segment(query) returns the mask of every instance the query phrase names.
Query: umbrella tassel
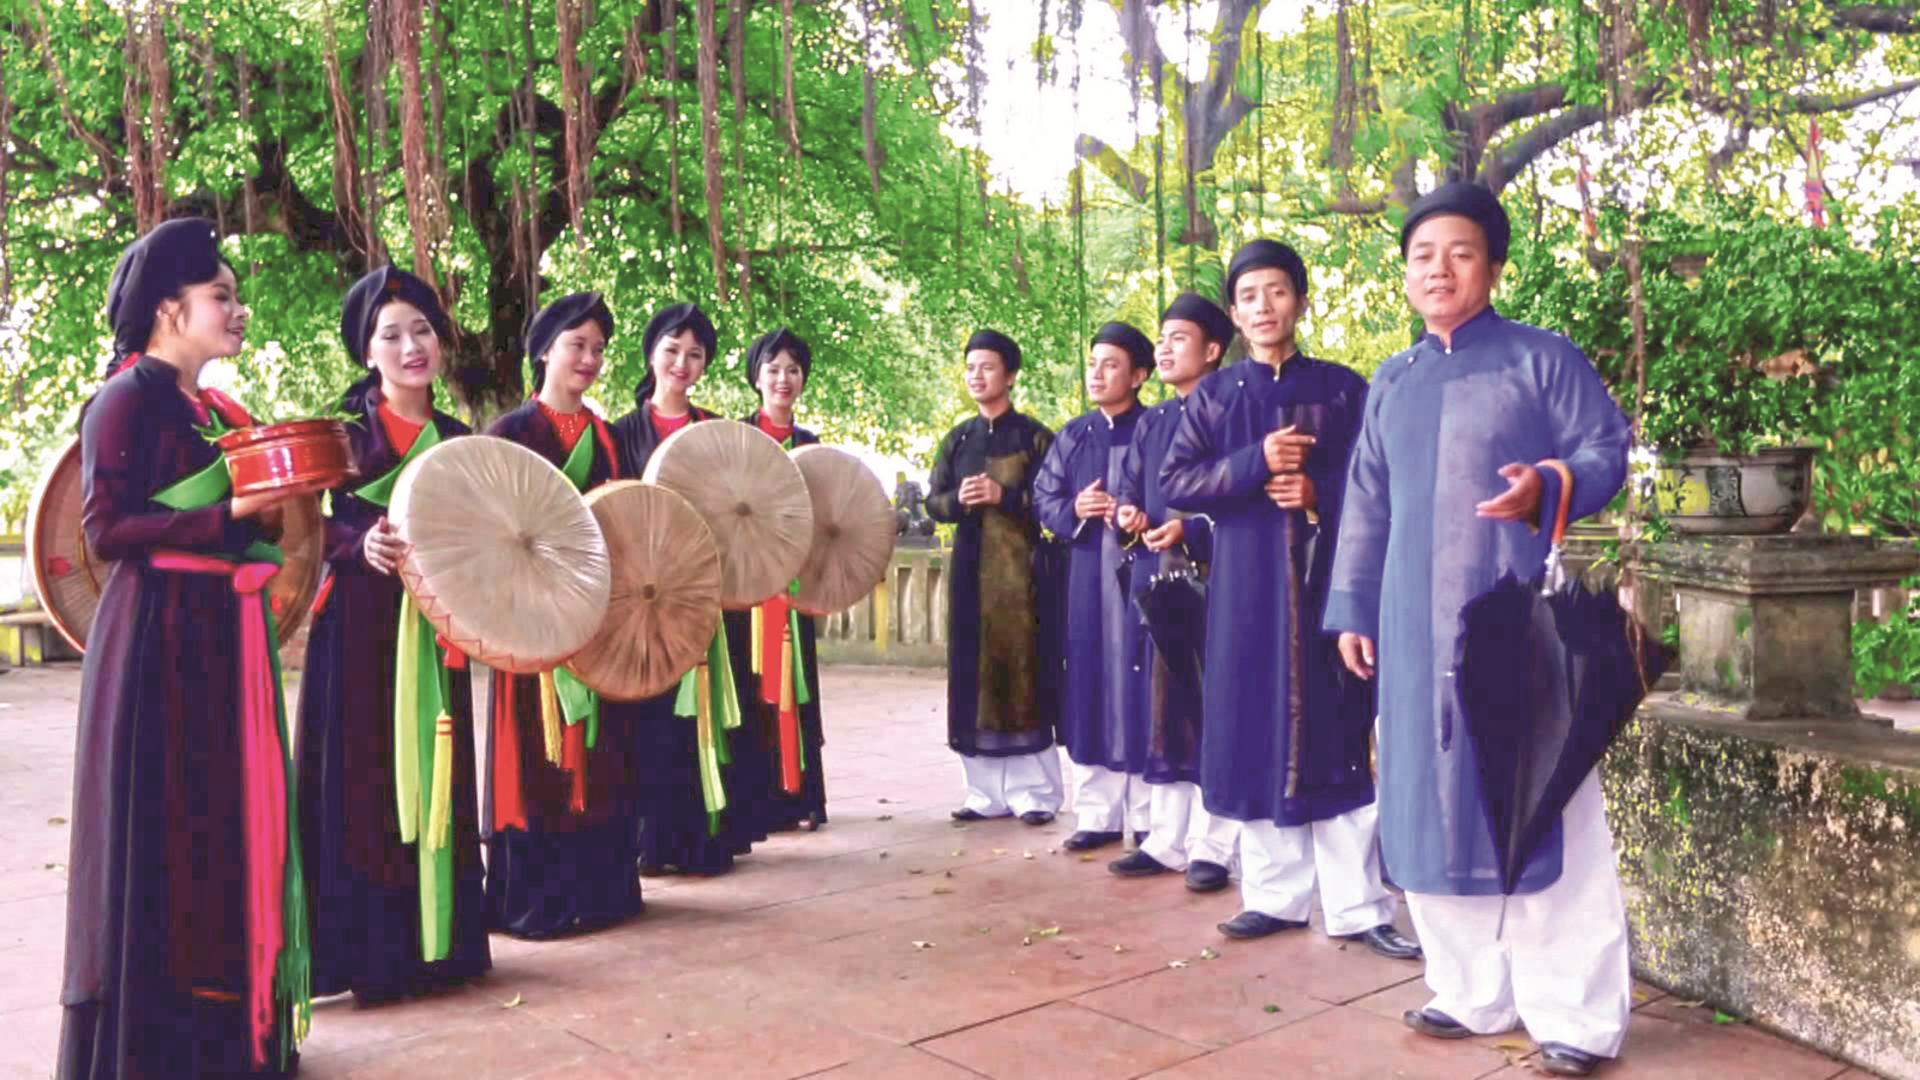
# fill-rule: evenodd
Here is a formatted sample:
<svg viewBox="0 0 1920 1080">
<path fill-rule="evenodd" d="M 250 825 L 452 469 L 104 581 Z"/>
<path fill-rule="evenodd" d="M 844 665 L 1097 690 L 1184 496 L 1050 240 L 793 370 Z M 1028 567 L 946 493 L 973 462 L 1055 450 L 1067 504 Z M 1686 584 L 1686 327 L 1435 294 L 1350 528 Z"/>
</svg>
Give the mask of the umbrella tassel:
<svg viewBox="0 0 1920 1080">
<path fill-rule="evenodd" d="M 545 757 L 549 764 L 558 767 L 562 765 L 564 754 L 563 719 L 554 678 L 550 671 L 539 674 L 540 701 Z"/>
<path fill-rule="evenodd" d="M 447 712 L 440 712 L 435 722 L 431 800 L 429 809 L 426 845 L 431 851 L 446 848 L 450 844 L 453 758 L 453 720 Z"/>
</svg>

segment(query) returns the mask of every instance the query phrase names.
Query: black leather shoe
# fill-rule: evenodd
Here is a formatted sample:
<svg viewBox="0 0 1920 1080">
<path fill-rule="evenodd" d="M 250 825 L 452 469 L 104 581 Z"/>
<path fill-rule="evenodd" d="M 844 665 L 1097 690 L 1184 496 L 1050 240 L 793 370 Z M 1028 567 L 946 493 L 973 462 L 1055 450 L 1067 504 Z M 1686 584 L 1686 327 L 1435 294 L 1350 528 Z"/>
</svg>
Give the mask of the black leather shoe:
<svg viewBox="0 0 1920 1080">
<path fill-rule="evenodd" d="M 1363 942 L 1377 954 L 1392 959 L 1421 959 L 1423 955 L 1421 947 L 1415 942 L 1401 934 L 1392 925 L 1382 925 L 1359 934 L 1346 935 L 1345 940 Z"/>
<path fill-rule="evenodd" d="M 1211 893 L 1223 889 L 1229 884 L 1230 876 L 1228 868 L 1222 865 L 1208 861 L 1196 860 L 1190 862 L 1185 872 L 1185 883 L 1188 890 L 1200 893 Z"/>
<path fill-rule="evenodd" d="M 1065 849 L 1077 851 L 1089 850 L 1121 841 L 1121 833 L 1116 831 L 1093 831 L 1081 830 L 1074 833 L 1062 845 Z"/>
<path fill-rule="evenodd" d="M 1219 931 L 1230 939 L 1246 940 L 1264 937 L 1284 930 L 1304 928 L 1309 924 L 1305 921 L 1284 919 L 1249 910 L 1241 912 L 1228 921 L 1218 924 Z"/>
<path fill-rule="evenodd" d="M 1052 823 L 1056 816 L 1053 812 L 1041 810 L 1032 810 L 1019 814 L 1020 820 L 1030 826 L 1042 826 Z"/>
<path fill-rule="evenodd" d="M 1114 874 L 1124 877 L 1147 877 L 1172 872 L 1170 868 L 1161 863 L 1143 851 L 1135 851 L 1109 863 L 1108 869 Z"/>
<path fill-rule="evenodd" d="M 1602 1058 L 1562 1043 L 1549 1042 L 1541 1044 L 1539 1064 L 1547 1073 L 1568 1076 L 1588 1076 L 1598 1065 Z"/>
<path fill-rule="evenodd" d="M 956 821 L 965 822 L 972 822 L 990 820 L 990 816 L 964 806 L 951 812 L 951 818 Z"/>
<path fill-rule="evenodd" d="M 1473 1032 L 1446 1014 L 1433 1009 L 1407 1010 L 1403 1015 L 1404 1024 L 1416 1032 L 1431 1038 L 1453 1040 L 1468 1038 Z"/>
</svg>

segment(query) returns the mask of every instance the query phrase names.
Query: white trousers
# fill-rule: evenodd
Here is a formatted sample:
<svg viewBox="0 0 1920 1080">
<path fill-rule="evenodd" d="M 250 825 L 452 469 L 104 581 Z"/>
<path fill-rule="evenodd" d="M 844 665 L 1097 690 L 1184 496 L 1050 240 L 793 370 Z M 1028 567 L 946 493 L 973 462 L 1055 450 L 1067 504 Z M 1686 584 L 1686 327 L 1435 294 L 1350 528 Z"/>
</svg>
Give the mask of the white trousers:
<svg viewBox="0 0 1920 1080">
<path fill-rule="evenodd" d="M 1097 766 L 1088 766 L 1069 762 L 1075 787 L 1073 806 L 1077 814 L 1077 830 L 1101 832 L 1146 831 L 1150 825 L 1150 786 L 1141 777 Z"/>
<path fill-rule="evenodd" d="M 1393 921 L 1397 901 L 1383 883 L 1377 838 L 1378 820 L 1377 804 L 1369 804 L 1339 816 L 1299 826 L 1279 826 L 1271 818 L 1241 823 L 1240 840 L 1242 908 L 1282 919 L 1304 921 L 1310 918 L 1316 880 L 1327 933 L 1331 936 L 1358 934 Z"/>
<path fill-rule="evenodd" d="M 1184 870 L 1191 861 L 1206 861 L 1225 867 L 1232 865 L 1240 824 L 1234 820 L 1211 815 L 1205 810 L 1199 785 L 1189 782 L 1149 784 L 1151 832 L 1140 850 L 1171 870 Z"/>
<path fill-rule="evenodd" d="M 1605 1058 L 1619 1055 L 1633 1002 L 1628 933 L 1611 834 L 1604 815 L 1604 800 L 1596 773 L 1588 776 L 1562 813 L 1562 875 L 1543 891 L 1509 897 L 1406 894 L 1411 917 L 1426 955 L 1426 983 L 1435 996 L 1428 1005 L 1480 1034 L 1501 1033 L 1523 1023 L 1534 1041 L 1562 1043 Z"/>
<path fill-rule="evenodd" d="M 1064 802 L 1062 776 L 1057 749 L 1051 748 L 1034 753 L 1008 756 L 960 755 L 966 792 L 964 807 L 989 817 L 1000 817 L 1038 811 L 1057 813 Z"/>
</svg>

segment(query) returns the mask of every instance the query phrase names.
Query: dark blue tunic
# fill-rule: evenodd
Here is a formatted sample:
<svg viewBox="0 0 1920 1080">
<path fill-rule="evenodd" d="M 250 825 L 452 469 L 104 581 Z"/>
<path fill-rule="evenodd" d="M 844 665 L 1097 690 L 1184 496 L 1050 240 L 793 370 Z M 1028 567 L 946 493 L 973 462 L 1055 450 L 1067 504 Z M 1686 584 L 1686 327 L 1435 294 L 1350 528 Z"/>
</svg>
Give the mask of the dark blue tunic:
<svg viewBox="0 0 1920 1080">
<path fill-rule="evenodd" d="M 1282 825 L 1298 825 L 1339 815 L 1374 801 L 1368 750 L 1373 711 L 1370 688 L 1343 673 L 1332 638 L 1319 631 L 1333 538 L 1340 516 L 1347 461 L 1367 397 L 1366 381 L 1344 367 L 1296 355 L 1276 370 L 1249 360 L 1207 375 L 1191 395 L 1160 472 L 1169 505 L 1213 517 L 1214 549 L 1209 592 L 1201 785 L 1208 812 L 1241 821 L 1270 819 Z M 1281 511 L 1263 491 L 1269 474 L 1261 445 L 1266 435 L 1290 424 L 1317 438 L 1304 467 L 1317 492 L 1318 528 L 1304 511 Z"/>
<path fill-rule="evenodd" d="M 1474 505 L 1506 490 L 1498 469 L 1513 462 L 1563 461 L 1573 473 L 1572 519 L 1602 510 L 1625 482 L 1629 425 L 1584 355 L 1561 335 L 1500 318 L 1491 308 L 1453 331 L 1451 352 L 1430 334 L 1378 369 L 1352 465 L 1325 625 L 1330 632 L 1354 632 L 1376 640 L 1381 701 L 1381 833 L 1384 857 L 1394 881 L 1408 891 L 1448 895 L 1496 895 L 1501 889 L 1471 740 L 1455 729 L 1447 691 L 1463 607 L 1509 571 L 1526 580 L 1539 573 L 1551 539 L 1522 523 L 1481 519 Z M 1560 877 L 1560 837 L 1558 824 L 1524 869 L 1517 892 L 1539 891 Z M 1542 507 L 1558 506 L 1560 484 L 1554 471 L 1543 469 Z"/>
<path fill-rule="evenodd" d="M 1169 509 L 1159 472 L 1185 409 L 1186 397 L 1178 397 L 1143 410 L 1121 463 L 1119 484 L 1112 491 L 1118 501 L 1144 510 L 1152 529 L 1178 517 L 1186 520 L 1183 545 L 1156 554 L 1139 545 L 1130 550 L 1130 597 L 1145 591 L 1156 574 L 1183 571 L 1212 561 L 1212 520 L 1204 515 L 1187 515 Z M 1202 721 L 1202 688 L 1198 683 L 1175 678 L 1164 663 L 1143 623 L 1132 621 L 1124 645 L 1122 672 L 1134 681 L 1133 706 L 1147 715 L 1149 734 L 1144 778 L 1150 783 L 1199 782 Z"/>
<path fill-rule="evenodd" d="M 1111 418 L 1097 409 L 1073 419 L 1061 429 L 1035 477 L 1033 487 L 1034 508 L 1041 524 L 1065 545 L 1068 553 L 1065 604 L 1063 681 L 1060 686 L 1058 727 L 1060 740 L 1075 763 L 1135 774 L 1144 771 L 1148 719 L 1139 709 L 1129 650 L 1138 622 L 1116 580 L 1123 558 L 1120 533 L 1099 519 L 1078 519 L 1073 508 L 1078 494 L 1097 480 L 1110 495 L 1120 483 L 1120 465 L 1142 411 L 1136 402 L 1127 411 Z"/>
</svg>

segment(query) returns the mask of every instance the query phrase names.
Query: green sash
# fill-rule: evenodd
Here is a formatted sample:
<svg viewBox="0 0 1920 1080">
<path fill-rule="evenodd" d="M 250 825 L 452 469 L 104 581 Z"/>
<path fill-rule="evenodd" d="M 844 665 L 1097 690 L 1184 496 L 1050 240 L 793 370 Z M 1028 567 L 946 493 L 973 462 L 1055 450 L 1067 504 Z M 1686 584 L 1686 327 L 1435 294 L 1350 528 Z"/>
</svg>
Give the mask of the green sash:
<svg viewBox="0 0 1920 1080">
<path fill-rule="evenodd" d="M 597 693 L 564 668 L 557 668 L 552 673 L 555 691 L 565 723 L 571 726 L 583 721 L 587 722 L 586 743 L 589 749 L 596 747 L 599 727 L 599 699 Z M 582 433 L 561 471 L 578 491 L 584 491 L 587 486 L 594 457 L 594 433 L 590 430 Z"/>
<path fill-rule="evenodd" d="M 370 503 L 384 508 L 389 506 L 393 487 L 405 467 L 421 454 L 441 440 L 436 426 L 430 417 L 407 452 L 395 466 L 383 475 L 354 491 L 354 495 Z"/>
</svg>

